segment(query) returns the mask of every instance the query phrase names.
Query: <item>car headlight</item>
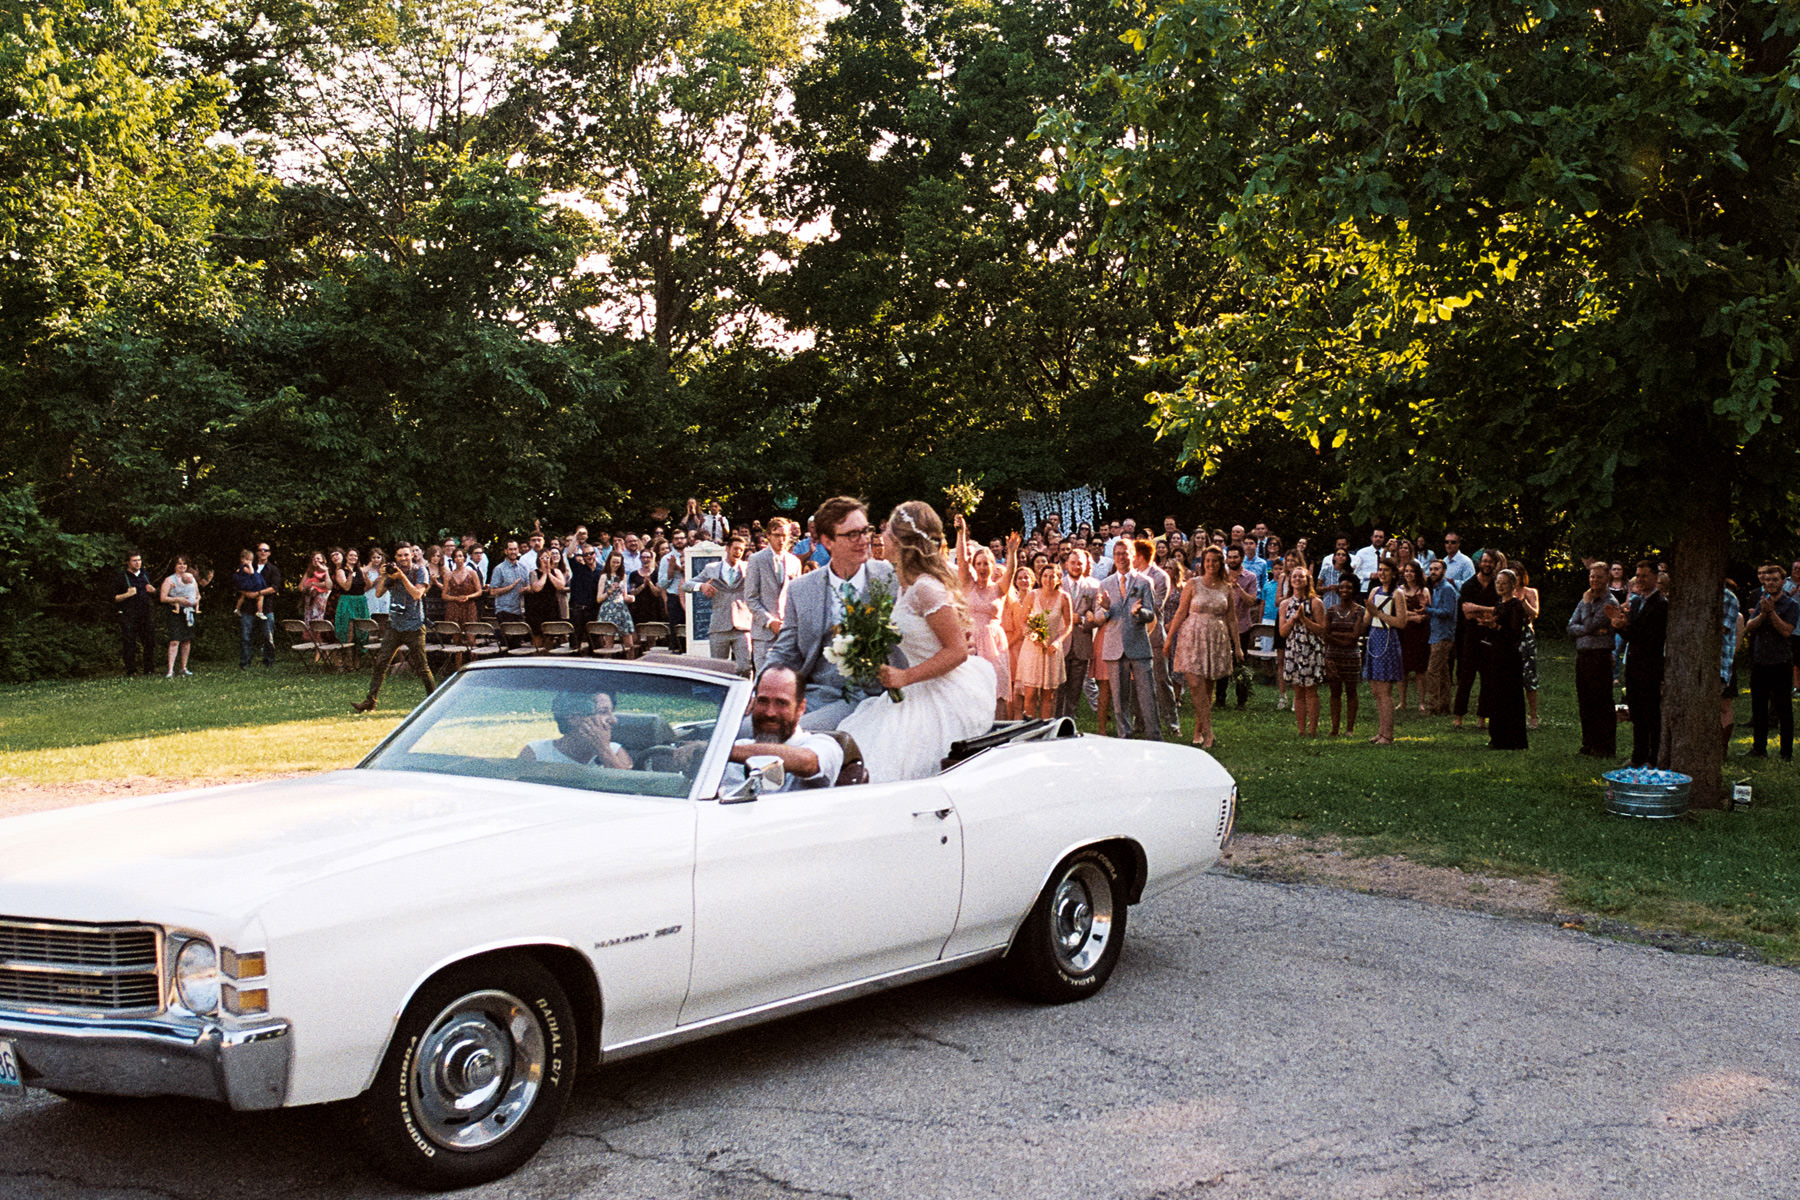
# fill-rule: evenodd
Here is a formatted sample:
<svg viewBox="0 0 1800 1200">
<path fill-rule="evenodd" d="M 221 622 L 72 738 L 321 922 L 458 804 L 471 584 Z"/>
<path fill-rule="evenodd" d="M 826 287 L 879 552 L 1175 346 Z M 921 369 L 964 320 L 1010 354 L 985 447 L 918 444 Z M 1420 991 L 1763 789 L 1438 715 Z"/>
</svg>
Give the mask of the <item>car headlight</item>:
<svg viewBox="0 0 1800 1200">
<path fill-rule="evenodd" d="M 217 956 L 211 944 L 203 939 L 187 940 L 177 955 L 175 975 L 176 992 L 181 1004 L 191 1012 L 201 1014 L 214 1012 L 218 1007 L 220 999 L 220 981 Z"/>
</svg>

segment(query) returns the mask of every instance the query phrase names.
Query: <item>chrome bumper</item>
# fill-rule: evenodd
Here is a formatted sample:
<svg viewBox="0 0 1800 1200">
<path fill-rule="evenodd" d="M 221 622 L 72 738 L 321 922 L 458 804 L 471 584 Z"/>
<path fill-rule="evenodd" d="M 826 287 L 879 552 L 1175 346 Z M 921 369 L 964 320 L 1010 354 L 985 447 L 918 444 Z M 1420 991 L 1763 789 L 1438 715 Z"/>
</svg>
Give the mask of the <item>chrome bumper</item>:
<svg viewBox="0 0 1800 1200">
<path fill-rule="evenodd" d="M 228 1029 L 204 1020 L 101 1020 L 0 1013 L 0 1037 L 14 1041 L 26 1086 L 121 1096 L 180 1096 L 221 1101 L 240 1111 L 281 1107 L 287 1094 L 292 1052 L 289 1024 L 279 1021 L 248 1028 Z"/>
</svg>

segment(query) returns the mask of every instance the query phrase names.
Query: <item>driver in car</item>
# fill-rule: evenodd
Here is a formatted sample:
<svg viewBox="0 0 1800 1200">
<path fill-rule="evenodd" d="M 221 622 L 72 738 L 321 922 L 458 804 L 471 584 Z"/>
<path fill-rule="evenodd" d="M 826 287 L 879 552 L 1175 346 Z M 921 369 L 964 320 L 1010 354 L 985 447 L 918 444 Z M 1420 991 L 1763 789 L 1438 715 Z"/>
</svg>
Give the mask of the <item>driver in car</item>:
<svg viewBox="0 0 1800 1200">
<path fill-rule="evenodd" d="M 768 666 L 759 677 L 751 709 L 752 738 L 739 740 L 733 746 L 723 782 L 729 789 L 745 779 L 744 765 L 752 756 L 772 756 L 781 759 L 786 777 L 780 790 L 834 786 L 843 765 L 843 751 L 839 743 L 827 735 L 799 728 L 799 722 L 806 709 L 804 689 L 797 674 L 789 667 Z"/>
<path fill-rule="evenodd" d="M 611 738 L 616 722 L 614 699 L 609 693 L 559 692 L 553 702 L 551 711 L 561 736 L 528 742 L 518 756 L 521 760 L 547 763 L 609 767 L 630 770 L 634 764 L 628 752 Z"/>
</svg>

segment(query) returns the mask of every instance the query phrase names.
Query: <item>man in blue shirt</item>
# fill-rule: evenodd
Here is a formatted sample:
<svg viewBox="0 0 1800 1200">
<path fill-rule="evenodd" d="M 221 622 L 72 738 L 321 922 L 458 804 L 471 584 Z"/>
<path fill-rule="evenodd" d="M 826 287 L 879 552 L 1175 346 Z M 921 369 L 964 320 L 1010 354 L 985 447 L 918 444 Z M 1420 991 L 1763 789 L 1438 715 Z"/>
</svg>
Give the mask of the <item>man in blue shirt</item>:
<svg viewBox="0 0 1800 1200">
<path fill-rule="evenodd" d="M 256 647 L 262 641 L 261 632 L 265 597 L 268 593 L 263 577 L 255 568 L 253 552 L 247 549 L 240 552 L 240 563 L 231 580 L 236 597 L 236 607 L 240 622 L 241 649 L 240 670 L 247 669 L 253 661 Z"/>
<path fill-rule="evenodd" d="M 1446 581 L 1459 589 L 1476 574 L 1476 567 L 1473 561 L 1461 551 L 1460 535 L 1452 531 L 1445 534 L 1445 547 Z"/>
<path fill-rule="evenodd" d="M 375 656 L 369 691 L 366 699 L 351 706 L 354 712 L 366 713 L 374 709 L 389 666 L 397 653 L 404 648 L 414 663 L 428 695 L 435 689 L 435 681 L 430 670 L 424 643 L 424 597 L 430 586 L 430 576 L 425 567 L 416 561 L 412 547 L 403 543 L 397 547 L 391 564 L 376 583 L 376 595 L 391 595 L 390 621 Z"/>
<path fill-rule="evenodd" d="M 1268 561 L 1261 558 L 1255 538 L 1246 537 L 1242 540 L 1243 556 L 1242 569 L 1256 573 L 1259 589 L 1266 580 L 1270 567 Z"/>
<path fill-rule="evenodd" d="M 487 588 L 498 620 L 523 620 L 523 595 L 530 572 L 523 562 L 519 544 L 515 539 L 505 543 L 504 558 L 493 566 L 489 573 Z"/>
<path fill-rule="evenodd" d="M 1429 628 L 1428 640 L 1429 656 L 1424 683 L 1426 711 L 1435 714 L 1449 713 L 1451 706 L 1451 676 L 1459 602 L 1459 589 L 1448 581 L 1444 559 L 1434 559 L 1427 568 Z"/>
</svg>

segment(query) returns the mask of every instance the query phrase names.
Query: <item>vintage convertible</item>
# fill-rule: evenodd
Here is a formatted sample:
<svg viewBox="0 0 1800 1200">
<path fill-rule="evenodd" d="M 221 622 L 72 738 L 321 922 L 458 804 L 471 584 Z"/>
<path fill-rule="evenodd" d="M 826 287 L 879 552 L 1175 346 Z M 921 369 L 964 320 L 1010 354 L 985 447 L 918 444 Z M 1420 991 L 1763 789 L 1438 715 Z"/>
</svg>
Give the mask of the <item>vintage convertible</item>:
<svg viewBox="0 0 1800 1200">
<path fill-rule="evenodd" d="M 1237 791 L 1228 773 L 1197 748 L 1078 735 L 1067 720 L 1011 723 L 955 748 L 938 776 L 900 784 L 857 784 L 854 746 L 836 788 L 781 791 L 779 760 L 726 770 L 752 685 L 694 659 L 624 663 L 543 659 L 484 663 L 459 672 L 355 768 L 308 778 L 138 798 L 0 821 L 0 1100 L 38 1086 L 67 1097 L 187 1095 L 250 1110 L 338 1101 L 377 1168 L 414 1185 L 447 1189 L 494 1179 L 524 1163 L 553 1131 L 579 1069 L 992 960 L 1016 992 L 1044 1003 L 1076 1000 L 1099 991 L 1120 955 L 1129 905 L 1190 878 L 1213 864 L 1235 821 Z M 582 765 L 524 751 L 557 737 L 570 695 L 611 700 L 613 741 L 631 767 Z"/>
</svg>

